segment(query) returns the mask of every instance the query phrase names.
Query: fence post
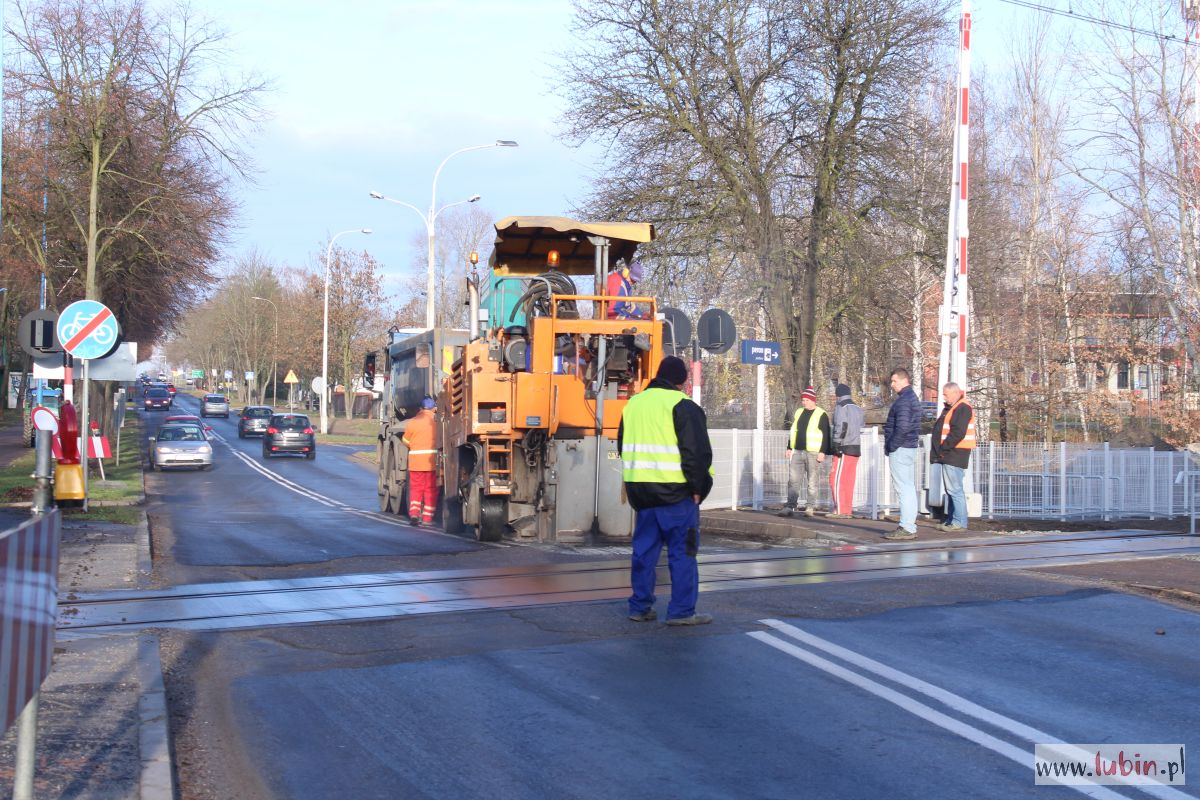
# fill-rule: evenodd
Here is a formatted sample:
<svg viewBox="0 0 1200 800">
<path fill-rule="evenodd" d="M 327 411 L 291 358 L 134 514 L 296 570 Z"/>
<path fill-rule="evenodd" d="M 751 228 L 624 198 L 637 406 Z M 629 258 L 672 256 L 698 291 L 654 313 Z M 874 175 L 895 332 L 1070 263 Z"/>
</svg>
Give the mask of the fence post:
<svg viewBox="0 0 1200 800">
<path fill-rule="evenodd" d="M 1112 502 L 1111 493 L 1112 469 L 1110 444 L 1106 441 L 1103 445 L 1103 463 L 1102 500 L 1102 519 L 1107 522 L 1111 520 L 1111 516 L 1110 512 Z"/>
<path fill-rule="evenodd" d="M 738 506 L 738 494 L 740 486 L 739 463 L 739 450 L 738 446 L 739 430 L 733 427 L 731 442 L 731 467 L 730 471 L 732 484 L 731 489 L 731 500 L 730 509 L 736 511 Z"/>
<path fill-rule="evenodd" d="M 987 506 L 987 515 L 989 520 L 994 519 L 994 493 L 995 471 L 995 442 L 991 441 L 988 444 L 988 478 L 987 485 L 988 489 Z"/>
<path fill-rule="evenodd" d="M 868 503 L 870 510 L 870 517 L 873 521 L 878 519 L 878 479 L 877 475 L 878 467 L 877 461 L 878 455 L 877 441 L 878 437 L 878 428 L 872 426 L 868 451 L 870 455 L 867 472 L 868 482 Z"/>
<path fill-rule="evenodd" d="M 1062 440 L 1059 444 L 1059 499 L 1060 521 L 1066 521 L 1067 514 L 1066 510 L 1067 506 L 1067 486 L 1066 475 L 1067 471 L 1066 462 L 1066 442 Z"/>
<path fill-rule="evenodd" d="M 1156 454 L 1153 446 L 1148 447 L 1150 467 L 1149 474 L 1149 498 L 1148 496 L 1150 520 L 1155 519 L 1155 502 L 1156 498 L 1155 485 L 1157 476 L 1156 463 Z"/>
</svg>

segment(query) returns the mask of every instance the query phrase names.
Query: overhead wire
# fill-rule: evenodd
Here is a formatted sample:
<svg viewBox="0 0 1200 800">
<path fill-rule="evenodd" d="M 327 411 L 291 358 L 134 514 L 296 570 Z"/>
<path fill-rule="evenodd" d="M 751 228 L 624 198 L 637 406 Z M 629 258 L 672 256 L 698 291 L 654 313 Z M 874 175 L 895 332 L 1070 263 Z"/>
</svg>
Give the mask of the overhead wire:
<svg viewBox="0 0 1200 800">
<path fill-rule="evenodd" d="M 1029 0 L 999 0 L 999 2 L 1026 8 L 1040 12 L 1083 21 L 1094 24 L 1130 32 L 1155 38 L 1164 41 L 1171 41 L 1191 47 L 1200 46 L 1200 41 L 1193 41 L 1153 30 L 1113 21 L 1074 11 L 1069 8 L 1065 10 L 1045 5 Z"/>
</svg>

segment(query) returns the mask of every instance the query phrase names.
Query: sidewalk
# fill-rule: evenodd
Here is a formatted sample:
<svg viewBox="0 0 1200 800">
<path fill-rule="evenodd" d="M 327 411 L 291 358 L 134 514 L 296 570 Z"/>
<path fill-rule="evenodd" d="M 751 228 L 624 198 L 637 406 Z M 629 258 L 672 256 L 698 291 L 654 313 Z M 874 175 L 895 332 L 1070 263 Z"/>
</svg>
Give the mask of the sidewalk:
<svg viewBox="0 0 1200 800">
<path fill-rule="evenodd" d="M 96 800 L 170 800 L 174 795 L 157 635 L 64 638 L 61 633 L 55 648 L 54 664 L 40 695 L 34 792 L 37 799 L 64 798 Z M 148 530 L 144 518 L 137 527 L 75 517 L 64 519 L 59 574 L 59 597 L 70 597 L 72 593 L 148 586 L 151 566 Z M 0 800 L 11 799 L 15 756 L 15 729 L 0 736 Z M 0 466 L 29 451 L 20 443 L 20 427 L 0 429 Z M 29 518 L 27 510 L 0 508 L 0 530 L 6 530 Z"/>
</svg>

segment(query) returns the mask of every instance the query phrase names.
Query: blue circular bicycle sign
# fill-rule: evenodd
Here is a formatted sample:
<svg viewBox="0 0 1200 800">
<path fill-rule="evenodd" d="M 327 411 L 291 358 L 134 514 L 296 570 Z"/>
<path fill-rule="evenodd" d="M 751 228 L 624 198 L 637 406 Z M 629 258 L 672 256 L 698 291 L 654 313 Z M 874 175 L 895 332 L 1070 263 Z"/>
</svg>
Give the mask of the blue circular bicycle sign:
<svg viewBox="0 0 1200 800">
<path fill-rule="evenodd" d="M 119 338 L 119 327 L 116 319 L 111 310 L 100 302 L 91 300 L 81 300 L 71 304 L 61 312 L 56 326 L 59 339 L 67 353 L 77 358 L 84 359 L 102 358 L 112 351 Z"/>
</svg>

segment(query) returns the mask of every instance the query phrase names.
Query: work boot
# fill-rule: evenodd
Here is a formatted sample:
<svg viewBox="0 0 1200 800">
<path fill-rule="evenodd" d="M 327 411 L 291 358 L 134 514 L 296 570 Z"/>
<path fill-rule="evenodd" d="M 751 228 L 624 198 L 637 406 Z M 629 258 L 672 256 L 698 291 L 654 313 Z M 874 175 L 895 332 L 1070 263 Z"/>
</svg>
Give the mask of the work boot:
<svg viewBox="0 0 1200 800">
<path fill-rule="evenodd" d="M 657 620 L 657 615 L 655 610 L 652 608 L 645 611 L 637 613 L 630 613 L 628 617 L 629 620 L 637 622 L 647 622 Z"/>
<path fill-rule="evenodd" d="M 409 518 L 409 524 L 414 527 L 419 527 L 420 523 L 419 517 L 411 516 Z"/>
<path fill-rule="evenodd" d="M 815 509 L 811 506 L 807 506 L 804 512 L 805 516 L 810 518 L 815 517 Z"/>
<path fill-rule="evenodd" d="M 787 517 L 789 518 L 793 516 L 793 509 L 786 507 L 780 511 L 776 513 L 776 516 L 781 517 Z"/>
<path fill-rule="evenodd" d="M 666 624 L 670 626 L 691 626 L 710 624 L 713 620 L 712 615 L 702 614 L 693 614 L 692 616 L 679 618 L 667 619 Z"/>
<path fill-rule="evenodd" d="M 915 532 L 911 532 L 906 530 L 901 527 L 898 527 L 893 530 L 885 534 L 883 538 L 890 540 L 908 540 L 915 539 L 917 536 Z"/>
</svg>

